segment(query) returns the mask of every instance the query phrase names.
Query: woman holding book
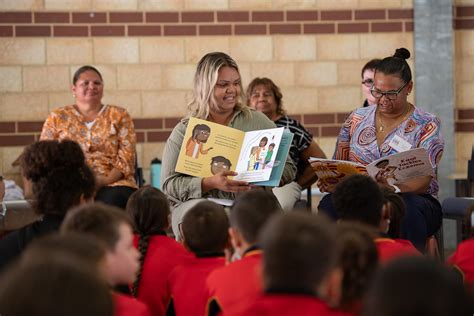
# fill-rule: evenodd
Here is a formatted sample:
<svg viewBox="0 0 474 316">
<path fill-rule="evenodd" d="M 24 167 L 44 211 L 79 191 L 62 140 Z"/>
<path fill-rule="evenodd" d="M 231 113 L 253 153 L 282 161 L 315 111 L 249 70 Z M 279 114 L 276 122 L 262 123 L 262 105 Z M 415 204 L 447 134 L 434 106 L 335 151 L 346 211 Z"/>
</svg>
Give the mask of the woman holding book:
<svg viewBox="0 0 474 316">
<path fill-rule="evenodd" d="M 209 177 L 195 177 L 176 172 L 175 170 L 181 146 L 182 146 L 189 118 L 194 117 L 238 129 L 244 132 L 263 129 L 276 128 L 275 124 L 263 114 L 249 109 L 242 101 L 242 95 L 243 91 L 239 69 L 236 62 L 229 56 L 220 52 L 208 53 L 199 61 L 195 75 L 194 82 L 193 98 L 188 107 L 189 111 L 187 116 L 176 125 L 167 141 L 164 149 L 161 178 L 163 192 L 168 196 L 172 205 L 172 226 L 175 236 L 180 240 L 179 226 L 185 213 L 193 206 L 204 199 L 210 197 L 234 200 L 237 193 L 250 190 L 252 187 L 248 182 L 233 180 L 228 177 L 237 175 L 232 171 L 223 171 Z M 280 183 L 285 184 L 293 180 L 295 173 L 295 168 L 290 159 L 288 159 Z"/>
<path fill-rule="evenodd" d="M 444 149 L 444 142 L 440 133 L 440 122 L 437 117 L 409 103 L 407 98 L 413 87 L 411 72 L 410 68 L 406 61 L 410 56 L 409 50 L 401 48 L 396 50 L 394 56 L 385 58 L 377 65 L 374 81 L 371 92 L 377 101 L 376 106 L 359 108 L 352 112 L 346 120 L 338 137 L 334 159 L 352 161 L 366 165 L 378 159 L 397 153 L 416 148 L 425 148 L 428 153 L 434 176 L 422 176 L 403 182 L 398 182 L 393 185 L 388 184 L 387 180 L 379 174 L 376 179 L 381 186 L 386 187 L 401 195 L 406 205 L 406 214 L 401 224 L 401 237 L 410 240 L 419 250 L 424 250 L 426 238 L 434 233 L 440 228 L 442 217 L 441 206 L 437 198 L 438 190 L 438 183 L 436 177 L 436 170 Z M 322 199 L 318 208 L 332 217 L 337 218 L 329 193 Z M 327 187 L 318 181 L 318 185 L 322 191 L 327 191 Z"/>
</svg>

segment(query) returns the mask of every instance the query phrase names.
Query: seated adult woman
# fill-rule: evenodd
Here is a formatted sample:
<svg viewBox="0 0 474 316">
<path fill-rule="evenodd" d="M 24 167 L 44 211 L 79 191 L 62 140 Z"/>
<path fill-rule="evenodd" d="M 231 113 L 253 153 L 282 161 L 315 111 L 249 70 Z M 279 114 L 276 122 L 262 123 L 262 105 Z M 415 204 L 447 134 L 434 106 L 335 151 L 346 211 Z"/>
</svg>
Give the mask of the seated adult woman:
<svg viewBox="0 0 474 316">
<path fill-rule="evenodd" d="M 401 238 L 408 239 L 420 250 L 424 250 L 426 238 L 436 232 L 440 227 L 442 218 L 441 207 L 437 198 L 438 184 L 436 177 L 436 170 L 444 149 L 444 142 L 440 134 L 440 122 L 437 117 L 409 103 L 406 99 L 413 87 L 411 71 L 406 59 L 410 57 L 409 51 L 404 48 L 396 49 L 394 56 L 383 59 L 376 68 L 374 84 L 371 90 L 372 94 L 377 100 L 376 106 L 372 106 L 359 108 L 352 112 L 345 122 L 338 137 L 334 159 L 354 161 L 366 165 L 377 159 L 412 148 L 417 148 L 421 147 L 427 150 L 435 176 L 423 176 L 390 186 L 382 176 L 375 178 L 379 184 L 392 190 L 401 195 L 406 205 L 406 212 L 401 224 Z M 326 195 L 319 204 L 319 209 L 332 217 L 338 218 L 331 201 L 331 195 Z M 320 190 L 328 190 L 319 181 Z"/>
<path fill-rule="evenodd" d="M 92 66 L 83 66 L 76 71 L 73 77 L 72 93 L 76 101 L 75 105 L 70 105 L 54 110 L 48 117 L 44 124 L 40 139 L 70 139 L 79 143 L 86 157 L 87 162 L 94 172 L 96 176 L 97 191 L 95 200 L 120 207 L 125 208 L 128 198 L 136 189 L 134 174 L 135 170 L 136 138 L 132 119 L 126 110 L 120 107 L 112 105 L 103 105 L 102 100 L 104 85 L 100 72 Z"/>
<path fill-rule="evenodd" d="M 293 140 L 289 152 L 290 156 L 297 168 L 296 180 L 290 183 L 281 187 L 274 188 L 273 192 L 284 210 L 291 210 L 294 206 L 295 202 L 299 200 L 301 196 L 301 190 L 309 187 L 316 182 L 317 178 L 308 162 L 308 158 L 313 157 L 326 158 L 325 154 L 314 140 L 312 135 L 300 122 L 295 119 L 288 117 L 284 109 L 282 100 L 283 96 L 278 86 L 270 78 L 255 78 L 249 85 L 247 89 L 247 105 L 256 110 L 263 113 L 276 124 L 277 127 L 284 127 L 294 134 Z"/>
<path fill-rule="evenodd" d="M 235 199 L 235 193 L 250 190 L 252 186 L 246 182 L 229 179 L 228 176 L 233 176 L 237 173 L 230 171 L 222 171 L 210 177 L 201 178 L 190 176 L 175 172 L 176 164 L 187 126 L 189 117 L 195 117 L 241 130 L 248 131 L 275 128 L 275 124 L 264 115 L 250 109 L 242 103 L 242 87 L 240 74 L 237 64 L 230 56 L 220 52 L 208 53 L 199 61 L 195 75 L 194 84 L 193 98 L 189 105 L 189 115 L 179 122 L 172 132 L 166 143 L 163 156 L 161 179 L 163 192 L 168 196 L 172 205 L 172 226 L 174 234 L 179 239 L 178 225 L 187 211 L 194 205 L 204 198 L 211 197 L 229 199 Z M 290 183 L 293 179 L 295 169 L 290 159 L 288 159 L 281 180 L 283 184 Z"/>
<path fill-rule="evenodd" d="M 69 140 L 60 141 L 55 140 L 36 142 L 26 148 L 21 157 L 21 166 L 23 175 L 26 180 L 32 183 L 33 207 L 38 214 L 43 215 L 41 219 L 18 230 L 12 232 L 0 239 L 0 270 L 8 263 L 15 259 L 32 240 L 59 229 L 66 213 L 71 207 L 77 205 L 82 201 L 93 198 L 94 190 L 94 177 L 92 172 L 85 162 L 84 154 L 77 143 Z"/>
</svg>

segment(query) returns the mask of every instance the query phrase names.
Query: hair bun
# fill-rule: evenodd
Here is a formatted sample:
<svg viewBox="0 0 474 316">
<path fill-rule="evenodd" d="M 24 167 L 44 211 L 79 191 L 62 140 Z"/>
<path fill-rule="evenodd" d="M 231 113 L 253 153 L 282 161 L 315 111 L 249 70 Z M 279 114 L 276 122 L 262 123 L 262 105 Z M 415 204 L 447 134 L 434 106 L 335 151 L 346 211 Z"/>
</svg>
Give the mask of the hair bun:
<svg viewBox="0 0 474 316">
<path fill-rule="evenodd" d="M 398 48 L 397 50 L 396 48 L 395 55 L 394 53 L 393 57 L 397 57 L 405 60 L 409 58 L 410 58 L 411 55 L 409 51 L 405 48 Z"/>
</svg>

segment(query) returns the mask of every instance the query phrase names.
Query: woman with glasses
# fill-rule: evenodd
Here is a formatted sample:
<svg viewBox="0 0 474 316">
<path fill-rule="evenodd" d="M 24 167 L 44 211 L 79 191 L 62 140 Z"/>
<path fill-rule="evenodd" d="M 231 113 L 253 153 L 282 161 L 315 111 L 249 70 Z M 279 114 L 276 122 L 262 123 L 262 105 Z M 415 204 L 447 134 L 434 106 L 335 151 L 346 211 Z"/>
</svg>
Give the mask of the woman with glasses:
<svg viewBox="0 0 474 316">
<path fill-rule="evenodd" d="M 378 176 L 376 179 L 381 186 L 388 188 L 401 195 L 406 205 L 406 213 L 401 224 L 401 237 L 409 240 L 420 250 L 424 250 L 426 238 L 434 233 L 440 228 L 442 217 L 440 204 L 437 198 L 438 190 L 438 183 L 436 177 L 436 170 L 444 149 L 444 142 L 441 136 L 440 121 L 436 116 L 425 111 L 408 102 L 407 98 L 413 87 L 411 71 L 406 59 L 410 57 L 409 51 L 404 48 L 396 49 L 395 54 L 382 60 L 376 68 L 371 94 L 377 100 L 376 106 L 362 107 L 352 112 L 346 120 L 339 134 L 334 155 L 335 159 L 352 161 L 366 165 L 382 157 L 415 148 L 423 148 L 427 150 L 432 167 L 434 176 L 422 176 L 403 182 L 399 182 L 394 185 L 389 185 L 384 177 Z M 327 195 L 320 202 L 319 209 L 334 218 L 338 217 L 332 206 L 331 196 Z M 327 192 L 327 187 L 318 182 L 320 189 Z"/>
<path fill-rule="evenodd" d="M 362 84 L 362 89 L 363 93 L 366 98 L 362 107 L 366 107 L 372 105 L 376 105 L 377 100 L 371 93 L 371 89 L 373 85 L 374 79 L 374 75 L 376 67 L 380 63 L 381 59 L 372 59 L 364 65 L 361 72 Z"/>
<path fill-rule="evenodd" d="M 163 191 L 168 197 L 172 206 L 172 229 L 177 239 L 181 239 L 179 227 L 186 212 L 197 203 L 209 197 L 216 198 L 234 200 L 237 193 L 250 190 L 252 186 L 247 182 L 230 179 L 229 176 L 236 176 L 235 172 L 228 170 L 219 172 L 212 176 L 203 178 L 186 175 L 175 171 L 176 165 L 190 116 L 231 127 L 244 131 L 248 131 L 275 128 L 275 124 L 263 114 L 252 110 L 243 103 L 243 90 L 238 66 L 234 59 L 222 52 L 207 53 L 198 63 L 194 79 L 193 97 L 188 107 L 188 116 L 179 122 L 173 130 L 164 147 L 161 181 Z M 295 167 L 289 158 L 285 166 L 281 181 L 284 184 L 291 182 L 295 174 Z"/>
<path fill-rule="evenodd" d="M 299 122 L 295 119 L 288 117 L 284 109 L 282 100 L 283 96 L 278 86 L 270 78 L 255 78 L 249 85 L 247 89 L 247 105 L 254 109 L 263 113 L 275 123 L 279 127 L 283 127 L 290 130 L 294 135 L 289 153 L 292 160 L 297 167 L 296 180 L 284 186 L 274 188 L 273 192 L 284 210 L 292 210 L 295 204 L 301 197 L 301 190 L 309 187 L 316 182 L 317 178 L 308 162 L 309 157 L 326 158 L 325 154 L 314 140 L 312 134 Z"/>
</svg>

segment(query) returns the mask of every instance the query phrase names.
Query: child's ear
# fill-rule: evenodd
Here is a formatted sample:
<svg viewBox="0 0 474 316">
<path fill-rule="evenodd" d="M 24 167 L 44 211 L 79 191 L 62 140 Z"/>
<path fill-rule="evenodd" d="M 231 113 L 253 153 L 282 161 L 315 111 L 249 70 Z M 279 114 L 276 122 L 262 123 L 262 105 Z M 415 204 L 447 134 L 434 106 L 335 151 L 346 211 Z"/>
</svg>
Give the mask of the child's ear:
<svg viewBox="0 0 474 316">
<path fill-rule="evenodd" d="M 387 202 L 383 204 L 381 212 L 381 218 L 380 222 L 379 227 L 380 230 L 385 233 L 388 232 L 389 227 L 390 223 L 391 215 L 391 207 L 390 202 Z"/>
<path fill-rule="evenodd" d="M 319 289 L 318 290 L 318 294 L 327 302 L 330 307 L 335 307 L 339 305 L 342 297 L 342 286 L 343 272 L 340 267 L 333 269 L 323 281 Z"/>
<path fill-rule="evenodd" d="M 237 249 L 241 247 L 242 245 L 242 239 L 241 235 L 239 231 L 232 227 L 229 227 L 228 231 L 230 244 L 234 249 Z"/>
</svg>

